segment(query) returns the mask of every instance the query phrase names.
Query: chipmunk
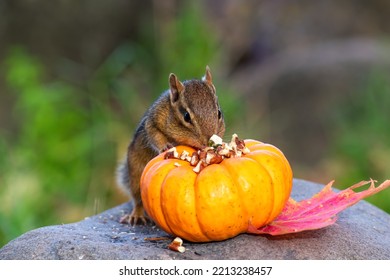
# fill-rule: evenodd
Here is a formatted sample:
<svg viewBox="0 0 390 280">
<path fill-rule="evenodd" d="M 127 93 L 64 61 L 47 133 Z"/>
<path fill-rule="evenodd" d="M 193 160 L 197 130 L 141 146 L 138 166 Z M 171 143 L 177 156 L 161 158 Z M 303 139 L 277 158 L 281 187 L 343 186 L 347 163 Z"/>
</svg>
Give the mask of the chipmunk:
<svg viewBox="0 0 390 280">
<path fill-rule="evenodd" d="M 128 147 L 126 158 L 123 163 L 119 166 L 117 175 L 118 183 L 122 188 L 130 192 L 134 202 L 133 212 L 122 217 L 120 223 L 128 223 L 132 225 L 139 223 L 146 224 L 148 219 L 145 214 L 141 198 L 140 187 L 140 178 L 144 168 L 149 161 L 161 152 L 171 147 L 179 145 L 186 145 L 199 149 L 207 145 L 210 138 L 214 133 L 222 138 L 225 131 L 223 114 L 219 105 L 215 87 L 212 82 L 212 76 L 209 68 L 207 65 L 205 76 L 200 80 L 191 80 L 180 82 L 176 75 L 172 73 L 169 76 L 169 90 L 165 91 L 152 105 L 146 112 L 142 118 Z"/>
</svg>

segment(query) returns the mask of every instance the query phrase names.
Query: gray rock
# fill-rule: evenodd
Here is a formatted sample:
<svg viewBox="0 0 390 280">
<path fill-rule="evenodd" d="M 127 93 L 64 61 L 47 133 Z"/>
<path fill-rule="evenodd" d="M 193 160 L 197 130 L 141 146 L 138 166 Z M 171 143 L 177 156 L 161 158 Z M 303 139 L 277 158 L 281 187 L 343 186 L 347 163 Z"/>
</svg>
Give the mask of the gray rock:
<svg viewBox="0 0 390 280">
<path fill-rule="evenodd" d="M 273 237 L 265 235 L 256 235 L 242 234 L 226 241 L 205 243 L 193 243 L 185 242 L 186 252 L 178 253 L 167 249 L 167 245 L 172 240 L 150 241 L 143 239 L 149 237 L 169 236 L 154 226 L 140 226 L 134 227 L 118 223 L 119 217 L 131 210 L 131 205 L 126 203 L 97 215 L 76 223 L 63 225 L 48 226 L 30 231 L 10 242 L 0 249 L 0 259 L 390 259 L 390 215 L 366 202 L 361 202 L 341 213 L 336 224 L 323 229 Z M 324 186 L 295 178 L 292 197 L 298 200 L 310 197 Z"/>
</svg>

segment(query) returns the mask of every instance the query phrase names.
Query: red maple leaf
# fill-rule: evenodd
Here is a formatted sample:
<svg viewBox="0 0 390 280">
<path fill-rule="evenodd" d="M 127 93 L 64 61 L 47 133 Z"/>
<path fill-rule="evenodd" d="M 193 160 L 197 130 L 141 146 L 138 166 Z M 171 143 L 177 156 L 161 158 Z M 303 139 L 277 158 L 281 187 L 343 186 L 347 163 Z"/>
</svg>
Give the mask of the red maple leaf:
<svg viewBox="0 0 390 280">
<path fill-rule="evenodd" d="M 311 198 L 298 202 L 290 198 L 279 216 L 269 224 L 257 229 L 251 224 L 248 228 L 248 233 L 260 234 L 281 235 L 303 231 L 319 229 L 330 225 L 336 222 L 338 213 L 355 204 L 361 200 L 377 193 L 385 189 L 390 186 L 390 180 L 387 180 L 377 187 L 375 187 L 375 181 L 371 179 L 370 181 L 362 181 L 340 192 L 334 192 L 332 189 L 333 180 L 329 183 L 318 193 Z M 369 188 L 360 192 L 356 192 L 353 190 L 369 183 L 371 183 Z"/>
</svg>

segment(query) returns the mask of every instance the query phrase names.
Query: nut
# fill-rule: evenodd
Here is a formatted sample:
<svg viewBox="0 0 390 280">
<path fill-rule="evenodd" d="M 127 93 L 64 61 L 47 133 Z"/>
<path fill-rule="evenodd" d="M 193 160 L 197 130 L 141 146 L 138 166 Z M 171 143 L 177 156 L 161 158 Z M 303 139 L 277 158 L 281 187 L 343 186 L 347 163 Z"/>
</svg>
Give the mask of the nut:
<svg viewBox="0 0 390 280">
<path fill-rule="evenodd" d="M 184 150 L 181 154 L 180 157 L 181 160 L 186 160 L 186 159 L 189 154 L 190 153 Z"/>
<path fill-rule="evenodd" d="M 209 165 L 212 158 L 214 158 L 216 155 L 214 151 L 208 151 L 206 155 L 205 162 L 205 163 Z"/>
<path fill-rule="evenodd" d="M 183 240 L 181 238 L 177 237 L 168 245 L 168 247 L 170 250 L 182 253 L 186 250 L 184 246 L 182 246 L 183 242 Z"/>
<path fill-rule="evenodd" d="M 209 150 L 207 153 L 206 157 L 204 161 L 207 165 L 221 163 L 224 158 L 223 156 L 218 154 L 217 152 L 213 150 Z"/>
<path fill-rule="evenodd" d="M 229 146 L 231 149 L 232 150 L 237 151 L 237 147 L 236 138 L 238 138 L 237 134 L 233 134 L 231 141 L 229 144 Z"/>
<path fill-rule="evenodd" d="M 164 159 L 179 158 L 179 155 L 176 149 L 176 147 L 174 147 L 170 149 L 165 153 L 164 158 Z"/>
<path fill-rule="evenodd" d="M 190 163 L 192 166 L 196 166 L 198 164 L 199 160 L 199 156 L 197 152 L 193 152 L 191 158 Z"/>
<path fill-rule="evenodd" d="M 225 143 L 221 145 L 216 148 L 216 153 L 222 156 L 227 156 L 225 155 L 229 154 L 230 150 L 228 146 Z"/>
<path fill-rule="evenodd" d="M 223 142 L 222 138 L 215 134 L 211 136 L 209 140 L 209 146 L 215 146 L 222 145 L 223 143 Z"/>
<path fill-rule="evenodd" d="M 236 135 L 235 139 L 234 139 L 238 150 L 243 150 L 245 148 L 245 144 L 244 140 L 239 139 L 236 134 L 235 137 Z"/>
<path fill-rule="evenodd" d="M 214 134 L 210 139 L 210 145 L 213 146 L 202 147 L 202 149 L 196 151 L 191 154 L 185 150 L 179 155 L 175 147 L 169 149 L 164 155 L 164 159 L 178 159 L 189 162 L 191 166 L 194 166 L 193 171 L 198 173 L 204 168 L 211 164 L 217 164 L 221 162 L 226 158 L 235 157 L 240 157 L 244 154 L 251 152 L 245 145 L 245 141 L 238 138 L 237 134 L 233 134 L 232 138 L 230 143 L 224 143 L 220 137 Z M 180 163 L 175 163 L 174 166 L 180 166 Z"/>
<path fill-rule="evenodd" d="M 201 171 L 201 167 L 202 161 L 199 161 L 195 167 L 194 166 L 193 170 L 195 173 L 199 173 Z"/>
<path fill-rule="evenodd" d="M 198 173 L 206 167 L 207 167 L 208 163 L 207 165 L 204 160 L 200 160 L 202 161 L 199 161 L 197 165 L 193 168 L 193 171 L 196 173 Z"/>
<path fill-rule="evenodd" d="M 211 158 L 209 162 L 209 164 L 217 164 L 222 162 L 224 158 L 224 157 L 218 154 L 215 154 L 214 157 Z"/>
<path fill-rule="evenodd" d="M 200 150 L 199 153 L 199 160 L 205 160 L 207 155 L 207 150 L 206 152 L 203 148 L 203 150 Z"/>
</svg>

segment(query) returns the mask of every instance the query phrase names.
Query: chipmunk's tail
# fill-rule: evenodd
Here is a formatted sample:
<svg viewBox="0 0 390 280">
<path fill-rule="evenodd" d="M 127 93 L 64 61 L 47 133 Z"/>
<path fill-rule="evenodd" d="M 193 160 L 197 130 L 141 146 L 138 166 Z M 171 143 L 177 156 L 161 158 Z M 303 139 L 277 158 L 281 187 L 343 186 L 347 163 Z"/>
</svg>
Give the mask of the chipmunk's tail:
<svg viewBox="0 0 390 280">
<path fill-rule="evenodd" d="M 123 159 L 118 165 L 116 172 L 116 179 L 117 185 L 120 189 L 124 191 L 128 194 L 130 194 L 129 183 L 130 185 L 130 180 L 129 175 L 127 158 Z"/>
</svg>

